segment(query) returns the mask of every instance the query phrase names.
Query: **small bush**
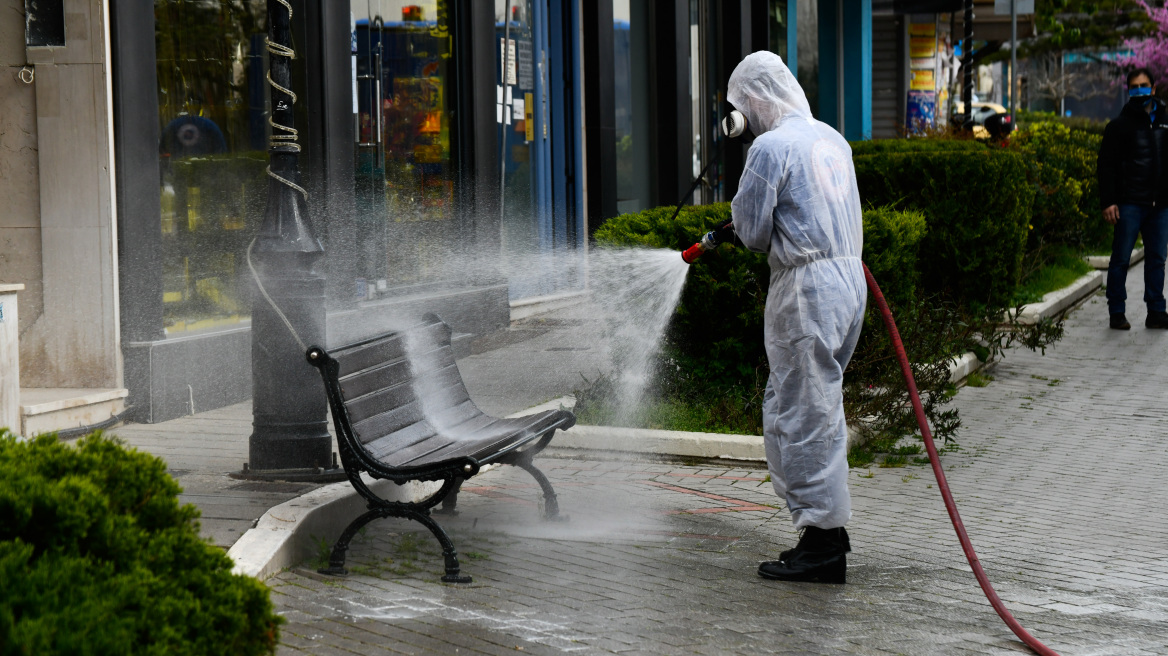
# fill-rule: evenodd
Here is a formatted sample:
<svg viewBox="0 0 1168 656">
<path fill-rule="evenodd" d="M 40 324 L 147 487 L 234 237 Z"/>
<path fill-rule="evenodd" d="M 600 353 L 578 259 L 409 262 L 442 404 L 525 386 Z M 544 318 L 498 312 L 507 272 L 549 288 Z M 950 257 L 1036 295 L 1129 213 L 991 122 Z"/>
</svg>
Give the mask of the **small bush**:
<svg viewBox="0 0 1168 656">
<path fill-rule="evenodd" d="M 1050 246 L 1062 245 L 1079 251 L 1104 249 L 1111 243 L 1112 227 L 1102 220 L 1096 172 L 1098 153 L 1102 138 L 1097 134 L 1071 129 L 1057 122 L 1045 121 L 1031 124 L 1018 131 L 1010 143 L 1009 149 L 1023 154 L 1029 168 L 1029 178 L 1035 192 L 1035 202 L 1027 244 L 1028 270 L 1037 269 L 1048 261 Z"/>
<path fill-rule="evenodd" d="M 178 503 L 180 489 L 160 459 L 126 448 L 97 432 L 69 446 L 50 435 L 23 442 L 0 429 L 0 621 L 0 652 L 7 654 L 274 654 L 280 618 L 274 614 L 266 586 L 255 579 L 232 574 L 233 564 L 224 552 L 199 538 L 196 507 Z"/>
</svg>

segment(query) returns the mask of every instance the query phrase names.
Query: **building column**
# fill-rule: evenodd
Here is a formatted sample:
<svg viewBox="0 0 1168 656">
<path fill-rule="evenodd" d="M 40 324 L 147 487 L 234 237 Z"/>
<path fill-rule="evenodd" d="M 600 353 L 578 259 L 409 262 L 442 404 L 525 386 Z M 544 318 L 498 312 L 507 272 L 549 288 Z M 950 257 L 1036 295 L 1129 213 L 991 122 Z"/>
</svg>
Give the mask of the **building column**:
<svg viewBox="0 0 1168 656">
<path fill-rule="evenodd" d="M 871 139 L 872 89 L 872 43 L 871 0 L 823 0 L 818 4 L 819 70 L 819 98 L 818 117 L 839 131 L 849 140 Z"/>
<path fill-rule="evenodd" d="M 872 135 L 872 15 L 871 0 L 841 0 L 841 22 L 842 46 L 843 101 L 842 105 L 844 136 L 849 140 L 859 140 L 870 139 Z"/>
<path fill-rule="evenodd" d="M 80 388 L 119 388 L 122 384 L 115 206 L 114 165 L 108 19 L 108 4 L 99 0 L 66 0 L 63 5 L 65 43 L 63 47 L 27 47 L 27 60 L 35 70 L 37 161 L 39 173 L 39 200 L 41 272 L 43 287 L 43 311 L 21 335 L 21 382 L 27 387 Z"/>
<path fill-rule="evenodd" d="M 617 215 L 616 152 L 615 148 L 614 57 L 613 15 L 611 2 L 588 2 L 581 5 L 584 59 L 584 124 L 586 191 L 587 232 L 590 237 L 608 219 Z"/>
<path fill-rule="evenodd" d="M 818 107 L 813 109 L 820 120 L 842 132 L 844 117 L 840 110 L 842 93 L 841 77 L 843 73 L 840 22 L 841 0 L 821 0 L 818 4 L 818 57 L 819 65 L 818 74 L 819 92 Z"/>
</svg>

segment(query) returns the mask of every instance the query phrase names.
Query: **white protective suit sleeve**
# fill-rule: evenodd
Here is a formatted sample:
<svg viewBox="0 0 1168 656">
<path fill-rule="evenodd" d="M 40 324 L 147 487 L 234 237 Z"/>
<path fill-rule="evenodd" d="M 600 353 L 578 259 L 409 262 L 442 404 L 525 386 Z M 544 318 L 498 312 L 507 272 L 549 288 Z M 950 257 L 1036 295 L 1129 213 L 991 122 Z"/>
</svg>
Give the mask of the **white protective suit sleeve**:
<svg viewBox="0 0 1168 656">
<path fill-rule="evenodd" d="M 768 463 L 776 493 L 785 499 L 796 527 L 834 528 L 845 525 L 851 514 L 847 477 L 847 428 L 843 410 L 842 379 L 860 333 L 867 292 L 861 265 L 862 223 L 860 203 L 849 145 L 834 129 L 812 118 L 803 91 L 780 57 L 761 51 L 745 58 L 730 77 L 727 99 L 746 116 L 748 127 L 756 134 L 731 210 L 736 233 L 749 249 L 767 253 L 771 276 L 765 313 L 764 336 L 770 371 L 763 407 L 764 436 Z"/>
</svg>

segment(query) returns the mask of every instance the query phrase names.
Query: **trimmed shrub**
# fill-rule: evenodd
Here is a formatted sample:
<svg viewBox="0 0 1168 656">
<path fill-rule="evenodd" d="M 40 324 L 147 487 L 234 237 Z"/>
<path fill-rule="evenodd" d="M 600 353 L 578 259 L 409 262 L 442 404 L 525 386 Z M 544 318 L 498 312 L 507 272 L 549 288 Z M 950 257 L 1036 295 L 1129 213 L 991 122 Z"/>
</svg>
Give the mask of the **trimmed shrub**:
<svg viewBox="0 0 1168 656">
<path fill-rule="evenodd" d="M 949 138 L 916 138 L 912 139 L 883 139 L 856 141 L 849 142 L 854 156 L 891 153 L 922 152 L 944 152 L 963 151 L 984 152 L 988 147 L 985 143 L 971 139 Z"/>
<path fill-rule="evenodd" d="M 929 230 L 921 245 L 920 271 L 925 292 L 943 295 L 962 305 L 971 302 L 989 305 L 1009 302 L 1018 281 L 1031 213 L 1034 193 L 1028 181 L 1028 168 L 1020 155 L 1000 150 L 972 149 L 936 152 L 889 152 L 855 156 L 854 161 L 861 197 L 866 203 L 918 210 L 925 215 Z"/>
<path fill-rule="evenodd" d="M 280 618 L 274 613 L 267 588 L 257 580 L 232 573 L 233 564 L 225 553 L 199 538 L 196 507 L 178 504 L 179 486 L 156 457 L 122 447 L 118 442 L 96 433 L 67 446 L 51 435 L 23 441 L 0 429 L 0 581 L 0 654 L 274 654 Z"/>
<path fill-rule="evenodd" d="M 1061 117 L 1055 112 L 1036 111 L 1017 109 L 1016 114 L 1019 129 L 1027 129 L 1034 123 L 1049 122 L 1059 124 L 1077 132 L 1101 136 L 1106 128 L 1107 120 L 1098 120 L 1079 116 L 1071 117 Z"/>
<path fill-rule="evenodd" d="M 1046 260 L 1044 248 L 1058 243 L 1079 251 L 1106 249 L 1111 241 L 1112 227 L 1102 220 L 1096 171 L 1101 135 L 1067 127 L 1059 122 L 1045 121 L 1030 124 L 1016 134 L 1010 143 L 1009 149 L 1023 154 L 1031 172 L 1031 180 L 1035 193 L 1035 201 L 1027 249 L 1028 257 L 1040 265 Z"/>
</svg>

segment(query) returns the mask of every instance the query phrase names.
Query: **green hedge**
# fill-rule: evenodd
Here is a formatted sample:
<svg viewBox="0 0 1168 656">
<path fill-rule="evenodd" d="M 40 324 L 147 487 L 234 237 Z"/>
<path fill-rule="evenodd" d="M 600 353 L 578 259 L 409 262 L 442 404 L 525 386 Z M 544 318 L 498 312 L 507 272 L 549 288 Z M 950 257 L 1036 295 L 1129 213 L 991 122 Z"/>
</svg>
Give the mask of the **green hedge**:
<svg viewBox="0 0 1168 656">
<path fill-rule="evenodd" d="M 280 618 L 274 613 L 266 586 L 252 578 L 232 574 L 233 563 L 224 552 L 199 538 L 196 508 L 178 502 L 180 489 L 159 458 L 122 447 L 119 443 L 95 433 L 69 446 L 48 435 L 22 442 L 0 429 L 0 613 L 0 654 L 274 654 Z"/>
<path fill-rule="evenodd" d="M 921 245 L 920 271 L 926 292 L 939 293 L 958 302 L 992 304 L 1009 302 L 1017 285 L 1030 221 L 1034 193 L 1028 180 L 1028 167 L 1021 155 L 1000 150 L 971 148 L 948 151 L 887 152 L 853 156 L 861 197 L 866 204 L 916 210 L 924 213 L 929 229 Z M 910 139 L 899 143 L 914 144 Z"/>
<path fill-rule="evenodd" d="M 1032 111 L 1017 109 L 1016 114 L 1019 129 L 1024 130 L 1040 122 L 1055 123 L 1066 127 L 1074 131 L 1102 136 L 1106 127 L 1108 120 L 1100 120 L 1083 117 L 1061 117 L 1054 112 Z"/>
<path fill-rule="evenodd" d="M 969 139 L 945 138 L 915 138 L 913 139 L 884 139 L 857 141 L 849 142 L 853 156 L 890 153 L 923 152 L 985 152 L 989 146 L 980 141 Z"/>
</svg>

